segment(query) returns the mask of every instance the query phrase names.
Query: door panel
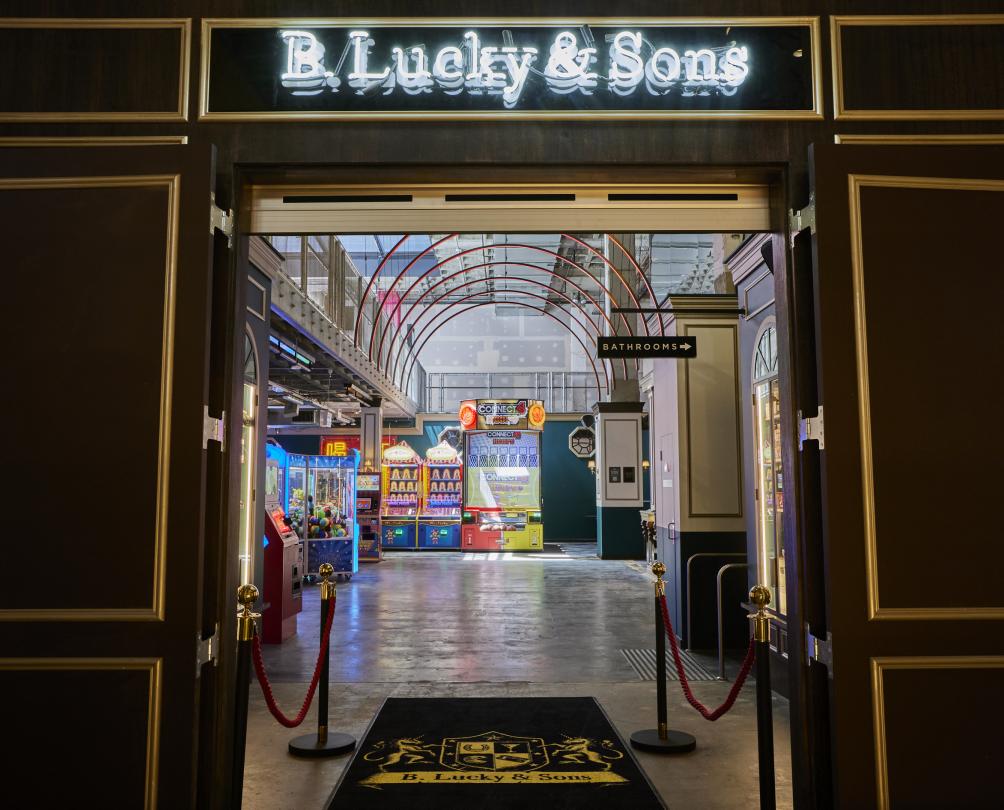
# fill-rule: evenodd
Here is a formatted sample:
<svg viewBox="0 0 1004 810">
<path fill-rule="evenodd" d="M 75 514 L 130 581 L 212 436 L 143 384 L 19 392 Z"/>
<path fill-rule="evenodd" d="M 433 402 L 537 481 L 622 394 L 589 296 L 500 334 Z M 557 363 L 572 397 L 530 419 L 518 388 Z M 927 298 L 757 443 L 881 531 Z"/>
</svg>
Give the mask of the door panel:
<svg viewBox="0 0 1004 810">
<path fill-rule="evenodd" d="M 2 400 L 6 458 L 17 482 L 14 529 L 0 571 L 0 688 L 19 703 L 4 732 L 19 741 L 5 763 L 24 785 L 45 785 L 53 773 L 50 759 L 39 754 L 43 740 L 51 752 L 55 729 L 66 729 L 77 754 L 60 757 L 60 777 L 84 802 L 110 807 L 185 807 L 193 804 L 198 720 L 196 640 L 201 633 L 202 564 L 205 475 L 202 422 L 208 379 L 208 335 L 212 241 L 209 223 L 212 153 L 208 145 L 97 149 L 0 149 L 0 203 L 5 263 L 2 328 L 9 395 Z"/>
<path fill-rule="evenodd" d="M 1004 329 L 998 310 L 1004 283 L 997 242 L 1004 217 L 1004 149 L 816 146 L 811 155 L 816 206 L 815 278 L 819 398 L 825 409 L 825 446 L 820 454 L 827 627 L 832 633 L 831 715 L 834 777 L 838 807 L 1003 806 L 1004 786 L 997 772 L 1004 757 L 1004 738 L 989 717 L 965 725 L 962 718 L 975 707 L 999 707 L 999 685 L 1004 679 L 1004 593 L 999 584 L 1004 561 L 998 506 L 1004 438 L 999 430 L 985 429 L 1004 408 L 1000 358 Z M 965 799 L 960 792 L 960 774 L 965 774 Z"/>
</svg>

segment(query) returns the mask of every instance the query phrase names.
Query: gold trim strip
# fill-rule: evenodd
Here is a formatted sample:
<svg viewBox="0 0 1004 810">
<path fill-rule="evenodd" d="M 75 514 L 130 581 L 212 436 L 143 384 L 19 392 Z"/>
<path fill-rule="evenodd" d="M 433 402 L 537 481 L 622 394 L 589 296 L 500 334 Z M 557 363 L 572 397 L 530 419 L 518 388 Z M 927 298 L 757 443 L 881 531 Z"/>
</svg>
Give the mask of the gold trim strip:
<svg viewBox="0 0 1004 810">
<path fill-rule="evenodd" d="M 157 487 L 157 518 L 155 522 L 152 603 L 149 608 L 88 608 L 0 609 L 0 621 L 163 621 L 165 614 L 166 582 L 167 517 L 169 500 L 171 413 L 173 401 L 173 365 L 175 325 L 175 301 L 179 236 L 180 174 L 92 177 L 45 177 L 0 179 L 0 192 L 11 190 L 165 187 L 168 193 L 166 226 L 163 335 L 161 362 L 161 395 L 158 436 Z"/>
<path fill-rule="evenodd" d="M 875 746 L 876 784 L 878 806 L 879 810 L 887 810 L 891 807 L 889 791 L 888 770 L 887 733 L 885 722 L 884 671 L 892 669 L 971 669 L 1004 668 L 1004 656 L 886 656 L 870 658 L 874 742 Z"/>
<path fill-rule="evenodd" d="M 159 780 L 159 752 L 163 678 L 163 658 L 121 657 L 70 657 L 66 658 L 0 658 L 0 671 L 62 671 L 125 670 L 146 670 L 150 677 L 147 723 L 147 735 L 144 807 L 148 810 L 155 810 L 157 803 L 157 792 Z"/>
<path fill-rule="evenodd" d="M 845 27 L 872 27 L 1004 25 L 1004 14 L 959 14 L 955 15 L 835 15 L 830 17 L 831 65 L 833 91 L 834 119 L 842 120 L 1004 120 L 1004 109 L 928 109 L 848 109 L 844 101 L 843 63 L 841 30 Z"/>
<path fill-rule="evenodd" d="M 1004 133 L 999 134 L 929 134 L 907 135 L 883 134 L 834 134 L 834 144 L 863 145 L 918 145 L 922 146 L 939 145 L 1004 145 Z"/>
<path fill-rule="evenodd" d="M 686 120 L 771 120 L 823 119 L 822 66 L 820 16 L 721 18 L 669 17 L 496 18 L 492 17 L 471 19 L 438 17 L 424 18 L 403 17 L 357 18 L 203 18 L 201 25 L 200 74 L 198 108 L 198 121 L 349 121 L 365 121 L 586 120 L 594 121 L 671 119 Z M 212 30 L 216 28 L 247 28 L 302 27 L 321 28 L 344 27 L 464 27 L 501 25 L 513 28 L 540 26 L 623 25 L 730 27 L 806 27 L 810 33 L 812 100 L 811 109 L 800 110 L 660 111 L 637 110 L 575 111 L 445 111 L 361 113 L 317 112 L 261 112 L 215 113 L 207 109 L 211 62 Z"/>
<path fill-rule="evenodd" d="M 0 137 L 0 148 L 23 147 L 85 147 L 128 146 L 183 145 L 188 145 L 188 135 L 153 135 L 149 136 L 10 136 Z"/>
<path fill-rule="evenodd" d="M 849 174 L 848 178 L 849 190 L 849 211 L 855 330 L 856 371 L 859 396 L 859 428 L 861 437 L 862 494 L 866 553 L 866 570 L 869 620 L 983 620 L 1004 618 L 1004 607 L 944 607 L 884 608 L 880 606 L 874 475 L 870 404 L 870 380 L 869 376 L 862 227 L 861 188 L 903 188 L 927 190 L 1004 191 L 1004 180 L 867 175 Z"/>
<path fill-rule="evenodd" d="M 186 122 L 188 118 L 191 56 L 191 18 L 9 18 L 0 18 L 0 28 L 57 29 L 158 29 L 179 31 L 178 105 L 175 111 L 147 112 L 11 112 L 0 111 L 0 122 L 93 122 L 132 121 Z"/>
</svg>

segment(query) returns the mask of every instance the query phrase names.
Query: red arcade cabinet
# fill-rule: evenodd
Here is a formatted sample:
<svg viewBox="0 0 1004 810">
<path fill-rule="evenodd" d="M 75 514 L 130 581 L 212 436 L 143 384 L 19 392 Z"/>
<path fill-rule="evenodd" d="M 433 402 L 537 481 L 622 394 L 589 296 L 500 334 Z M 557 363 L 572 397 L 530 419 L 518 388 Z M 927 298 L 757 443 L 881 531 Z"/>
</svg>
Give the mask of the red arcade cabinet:
<svg viewBox="0 0 1004 810">
<path fill-rule="evenodd" d="M 265 607 L 262 618 L 264 643 L 280 643 L 297 632 L 297 615 L 302 609 L 301 573 L 299 569 L 299 538 L 290 526 L 285 523 L 285 514 L 281 506 L 275 506 L 266 512 L 265 531 L 267 544 L 264 550 L 263 594 Z"/>
</svg>

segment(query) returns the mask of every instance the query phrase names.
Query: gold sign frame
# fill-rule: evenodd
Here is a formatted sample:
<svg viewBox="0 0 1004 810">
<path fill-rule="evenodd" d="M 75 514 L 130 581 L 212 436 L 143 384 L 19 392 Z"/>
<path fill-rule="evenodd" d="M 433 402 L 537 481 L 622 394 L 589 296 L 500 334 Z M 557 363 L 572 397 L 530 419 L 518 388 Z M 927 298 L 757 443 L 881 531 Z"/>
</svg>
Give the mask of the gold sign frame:
<svg viewBox="0 0 1004 810">
<path fill-rule="evenodd" d="M 680 119 L 685 120 L 819 120 L 824 118 L 820 26 L 820 16 L 782 16 L 776 17 L 698 18 L 685 17 L 575 18 L 516 17 L 512 18 L 425 18 L 387 17 L 366 19 L 352 18 L 203 18 L 201 26 L 200 77 L 197 120 L 210 122 L 237 121 L 331 121 L 528 120 L 590 120 L 595 121 Z M 300 28 L 403 27 L 504 26 L 512 28 L 591 25 L 600 26 L 630 25 L 671 27 L 803 27 L 809 30 L 812 97 L 811 110 L 724 110 L 720 111 L 650 110 L 507 111 L 499 110 L 409 112 L 405 111 L 368 112 L 304 111 L 213 112 L 207 108 L 212 59 L 212 30 L 219 28 Z"/>
</svg>

